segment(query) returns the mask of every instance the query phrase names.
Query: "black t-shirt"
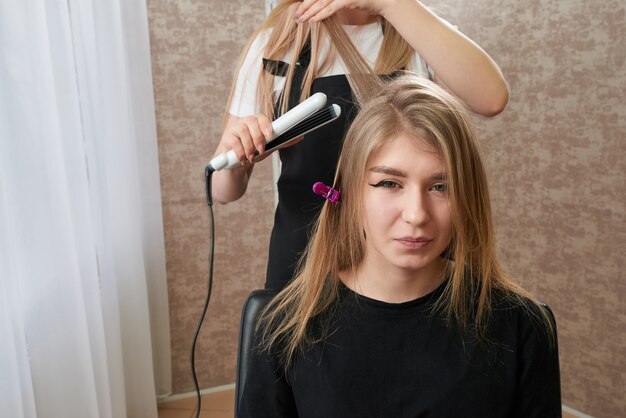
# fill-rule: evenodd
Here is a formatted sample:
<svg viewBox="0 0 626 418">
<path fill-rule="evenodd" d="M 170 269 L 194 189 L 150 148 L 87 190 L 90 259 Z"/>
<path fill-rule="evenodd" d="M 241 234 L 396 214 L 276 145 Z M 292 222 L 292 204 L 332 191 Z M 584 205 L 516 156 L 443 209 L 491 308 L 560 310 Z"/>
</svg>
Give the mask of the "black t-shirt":
<svg viewBox="0 0 626 418">
<path fill-rule="evenodd" d="M 413 301 L 397 304 L 386 303 L 358 295 L 342 285 L 340 298 L 327 316 L 313 321 L 309 329 L 313 336 L 319 336 L 324 323 L 327 328 L 326 338 L 300 352 L 285 374 L 276 357 L 265 352 L 257 354 L 249 370 L 239 407 L 240 417 L 364 418 L 369 417 L 544 417 L 561 417 L 559 364 L 556 336 L 551 346 L 545 324 L 520 304 L 502 298 L 494 303 L 487 339 L 480 340 L 454 326 L 448 325 L 441 315 L 433 314 L 432 304 L 441 293 L 443 285 L 431 294 Z"/>
</svg>

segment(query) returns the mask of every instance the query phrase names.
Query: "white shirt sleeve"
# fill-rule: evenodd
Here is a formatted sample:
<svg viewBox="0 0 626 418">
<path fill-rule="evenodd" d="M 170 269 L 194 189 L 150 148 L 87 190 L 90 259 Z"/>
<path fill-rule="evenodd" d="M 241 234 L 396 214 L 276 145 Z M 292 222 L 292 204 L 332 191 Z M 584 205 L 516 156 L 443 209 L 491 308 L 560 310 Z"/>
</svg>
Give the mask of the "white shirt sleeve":
<svg viewBox="0 0 626 418">
<path fill-rule="evenodd" d="M 267 31 L 258 35 L 251 45 L 246 55 L 240 68 L 228 111 L 232 116 L 242 117 L 256 114 L 260 111 L 257 99 L 257 84 L 259 75 L 262 68 L 262 63 L 263 53 L 268 36 Z"/>
</svg>

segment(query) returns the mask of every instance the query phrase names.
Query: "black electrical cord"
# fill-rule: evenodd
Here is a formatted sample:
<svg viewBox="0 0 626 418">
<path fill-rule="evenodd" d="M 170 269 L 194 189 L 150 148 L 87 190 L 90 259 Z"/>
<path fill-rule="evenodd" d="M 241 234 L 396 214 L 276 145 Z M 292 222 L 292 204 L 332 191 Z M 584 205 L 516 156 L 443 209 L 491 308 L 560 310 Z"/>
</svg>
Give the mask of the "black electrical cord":
<svg viewBox="0 0 626 418">
<path fill-rule="evenodd" d="M 211 186 L 211 178 L 213 171 L 209 165 L 205 169 L 205 182 L 207 202 L 210 214 L 210 229 L 211 233 L 210 238 L 210 255 L 209 262 L 208 287 L 203 309 L 194 334 L 191 351 L 191 369 L 196 392 L 197 400 L 196 404 L 195 417 L 198 418 L 201 410 L 201 397 L 199 385 L 196 373 L 195 362 L 195 353 L 196 345 L 200 330 L 206 314 L 211 296 L 213 280 L 214 250 L 215 239 L 214 228 L 214 217 Z"/>
</svg>

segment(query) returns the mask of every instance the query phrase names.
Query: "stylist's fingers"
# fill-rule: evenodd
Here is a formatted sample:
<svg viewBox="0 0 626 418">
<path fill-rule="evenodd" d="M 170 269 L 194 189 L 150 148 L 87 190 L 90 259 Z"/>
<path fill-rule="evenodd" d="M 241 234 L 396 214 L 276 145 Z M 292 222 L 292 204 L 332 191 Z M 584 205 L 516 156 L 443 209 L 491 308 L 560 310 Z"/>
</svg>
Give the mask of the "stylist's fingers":
<svg viewBox="0 0 626 418">
<path fill-rule="evenodd" d="M 234 139 L 232 149 L 236 154 L 239 161 L 243 163 L 244 161 L 249 160 L 248 156 L 254 153 L 254 143 L 248 126 L 244 118 L 240 123 L 235 126 L 233 132 Z"/>
<path fill-rule="evenodd" d="M 332 16 L 335 12 L 341 8 L 339 5 L 340 2 L 336 0 L 304 0 L 296 10 L 295 15 L 296 20 L 300 22 L 307 21 L 316 22 Z"/>
<path fill-rule="evenodd" d="M 239 118 L 231 116 L 227 122 L 224 132 L 216 151 L 216 155 L 231 150 L 234 152 L 239 162 L 243 163 L 247 161 L 252 162 L 256 154 L 264 152 L 266 141 L 272 137 L 273 132 L 270 120 L 267 117 L 260 115 Z"/>
<path fill-rule="evenodd" d="M 243 163 L 248 159 L 248 155 L 254 154 L 254 142 L 246 118 L 242 118 L 232 125 L 228 127 L 224 134 L 217 152 L 224 152 L 231 150 L 235 153 L 238 161 Z"/>
<path fill-rule="evenodd" d="M 237 160 L 241 162 L 245 161 L 245 150 L 239 137 L 241 135 L 238 133 L 239 125 L 238 123 L 236 126 L 232 126 L 227 129 L 222 136 L 219 146 L 216 150 L 215 155 L 217 155 L 231 150 L 236 154 Z"/>
<path fill-rule="evenodd" d="M 272 127 L 270 119 L 262 115 L 257 115 L 256 119 L 258 124 L 258 128 L 261 132 L 263 136 L 256 137 L 257 139 L 255 142 L 255 147 L 259 155 L 260 154 L 264 154 L 266 142 L 272 139 L 274 133 Z"/>
<path fill-rule="evenodd" d="M 251 163 L 256 153 L 258 144 L 265 144 L 265 138 L 259 125 L 257 117 L 253 116 L 249 116 L 242 119 L 236 130 L 236 134 L 239 139 L 244 150 L 244 158 Z M 241 157 L 239 161 L 242 161 Z"/>
<path fill-rule="evenodd" d="M 245 157 L 249 162 L 253 162 L 256 155 L 264 152 L 266 142 L 272 138 L 273 132 L 270 119 L 262 115 L 244 117 L 242 120 L 237 133 L 244 151 Z"/>
</svg>

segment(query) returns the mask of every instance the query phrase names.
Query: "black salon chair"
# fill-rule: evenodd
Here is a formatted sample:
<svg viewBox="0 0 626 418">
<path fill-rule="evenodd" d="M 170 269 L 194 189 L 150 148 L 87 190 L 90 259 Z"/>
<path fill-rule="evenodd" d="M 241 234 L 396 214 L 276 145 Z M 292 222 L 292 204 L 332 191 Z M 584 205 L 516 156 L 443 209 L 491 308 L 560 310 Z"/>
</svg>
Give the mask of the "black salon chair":
<svg viewBox="0 0 626 418">
<path fill-rule="evenodd" d="M 247 298 L 244 303 L 241 316 L 237 362 L 235 396 L 235 402 L 234 409 L 236 418 L 238 417 L 238 406 L 243 393 L 246 378 L 254 348 L 254 336 L 256 323 L 261 312 L 268 303 L 279 291 L 273 290 L 262 289 L 253 291 Z"/>
</svg>

